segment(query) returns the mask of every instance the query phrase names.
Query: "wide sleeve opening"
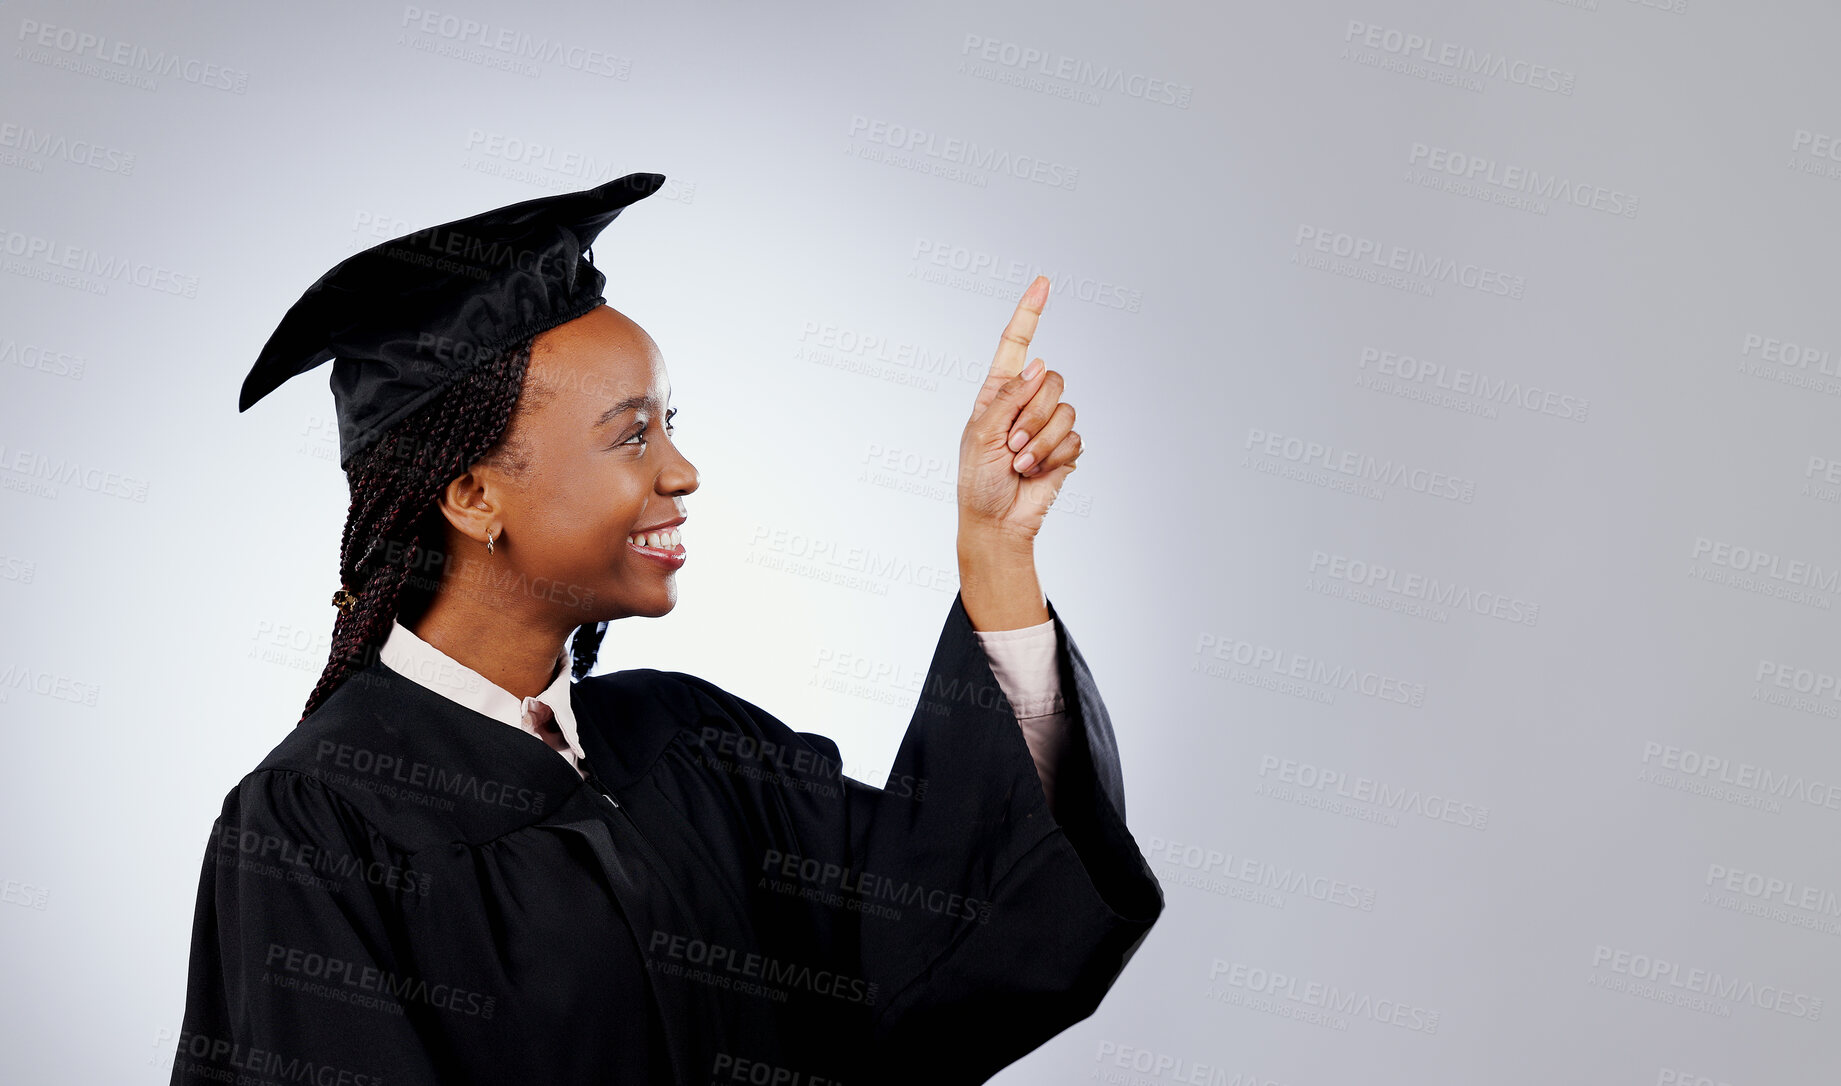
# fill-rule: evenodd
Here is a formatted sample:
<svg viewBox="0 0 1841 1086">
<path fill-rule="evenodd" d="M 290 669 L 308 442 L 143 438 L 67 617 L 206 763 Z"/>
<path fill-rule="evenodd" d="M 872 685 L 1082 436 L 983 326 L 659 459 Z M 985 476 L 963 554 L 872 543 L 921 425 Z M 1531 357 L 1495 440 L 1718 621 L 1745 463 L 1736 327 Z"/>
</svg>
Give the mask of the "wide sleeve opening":
<svg viewBox="0 0 1841 1086">
<path fill-rule="evenodd" d="M 880 1081 L 979 1082 L 1093 1011 L 1162 912 L 1163 893 L 1125 824 L 1122 770 L 1112 725 L 1089 668 L 1057 614 L 1063 686 L 1072 712 L 1056 817 L 1051 814 L 1028 745 L 959 601 L 955 598 L 889 776 L 881 788 L 834 773 L 829 790 L 788 778 L 800 764 L 836 768 L 839 748 L 823 736 L 794 731 L 757 706 L 692 678 L 708 699 L 702 711 L 731 756 L 753 749 L 776 773 L 723 773 L 732 792 L 741 780 L 760 835 L 755 844 L 800 859 L 775 868 L 779 908 L 793 891 L 810 894 L 781 924 L 815 932 L 831 959 L 872 986 L 877 998 L 855 1022 Z"/>
</svg>

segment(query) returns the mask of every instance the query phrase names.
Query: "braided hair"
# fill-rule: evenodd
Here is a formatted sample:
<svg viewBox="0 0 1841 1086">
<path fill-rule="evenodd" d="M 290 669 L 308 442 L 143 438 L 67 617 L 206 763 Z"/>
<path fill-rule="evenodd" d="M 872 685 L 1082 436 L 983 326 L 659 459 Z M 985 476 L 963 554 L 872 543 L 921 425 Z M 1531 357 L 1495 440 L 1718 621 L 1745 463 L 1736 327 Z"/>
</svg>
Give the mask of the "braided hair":
<svg viewBox="0 0 1841 1086">
<path fill-rule="evenodd" d="M 344 588 L 334 601 L 350 597 L 335 619 L 329 660 L 302 713 L 303 722 L 349 677 L 374 661 L 397 617 L 418 615 L 432 601 L 445 560 L 445 521 L 436 502 L 446 485 L 479 461 L 491 462 L 517 478 L 529 468 L 529 450 L 518 441 L 501 441 L 522 392 L 528 409 L 535 409 L 549 394 L 542 386 L 524 387 L 534 343 L 528 339 L 487 357 L 475 368 L 343 464 L 352 496 L 340 548 L 340 574 Z M 578 627 L 571 640 L 572 678 L 581 679 L 593 668 L 608 623 L 604 621 Z"/>
</svg>

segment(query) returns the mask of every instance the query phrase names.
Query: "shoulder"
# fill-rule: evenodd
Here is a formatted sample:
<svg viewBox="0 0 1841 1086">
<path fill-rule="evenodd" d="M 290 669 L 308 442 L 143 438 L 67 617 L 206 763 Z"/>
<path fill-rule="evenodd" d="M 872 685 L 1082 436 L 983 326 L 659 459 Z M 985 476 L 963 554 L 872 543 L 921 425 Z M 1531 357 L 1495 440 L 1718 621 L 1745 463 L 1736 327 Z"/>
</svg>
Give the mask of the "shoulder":
<svg viewBox="0 0 1841 1086">
<path fill-rule="evenodd" d="M 249 772 L 228 791 L 212 833 L 220 848 L 264 854 L 298 852 L 302 847 L 347 848 L 378 839 L 389 844 L 389 836 L 378 829 L 365 814 L 320 778 L 290 769 L 264 765 Z"/>
<path fill-rule="evenodd" d="M 361 820 L 379 837 L 408 851 L 451 842 L 481 843 L 550 817 L 581 784 L 573 769 L 514 730 L 483 716 L 458 709 L 442 697 L 408 681 L 369 669 L 351 676 L 315 712 L 292 729 L 237 787 L 246 790 L 256 786 L 334 812 L 345 821 Z"/>
<path fill-rule="evenodd" d="M 655 728 L 654 738 L 666 740 L 682 733 L 687 741 L 708 746 L 733 747 L 745 741 L 769 745 L 791 746 L 802 744 L 836 761 L 840 750 L 830 738 L 815 733 L 796 731 L 769 711 L 710 680 L 687 672 L 637 668 L 588 677 L 575 684 L 585 704 L 616 714 L 621 727 Z"/>
<path fill-rule="evenodd" d="M 676 720 L 692 718 L 705 707 L 701 700 L 706 689 L 720 689 L 704 680 L 686 673 L 648 668 L 635 668 L 584 677 L 572 685 L 577 700 L 587 702 L 591 708 L 624 709 L 629 713 L 658 713 Z"/>
<path fill-rule="evenodd" d="M 732 725 L 756 714 L 766 715 L 762 710 L 711 681 L 689 673 L 648 668 L 635 668 L 586 677 L 575 684 L 577 700 L 587 703 L 591 709 L 613 710 L 627 719 L 652 718 L 678 730 L 697 730 L 709 718 L 717 718 Z"/>
</svg>

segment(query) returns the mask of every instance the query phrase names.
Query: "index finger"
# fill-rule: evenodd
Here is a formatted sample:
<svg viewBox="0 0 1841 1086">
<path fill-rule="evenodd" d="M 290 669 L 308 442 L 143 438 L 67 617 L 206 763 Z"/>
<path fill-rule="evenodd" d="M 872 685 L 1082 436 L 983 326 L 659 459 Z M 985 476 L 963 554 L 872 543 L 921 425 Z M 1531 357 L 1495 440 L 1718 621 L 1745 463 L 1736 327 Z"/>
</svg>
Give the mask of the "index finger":
<svg viewBox="0 0 1841 1086">
<path fill-rule="evenodd" d="M 1019 373 L 1024 366 L 1029 346 L 1035 332 L 1049 289 L 1049 282 L 1046 276 L 1039 275 L 1025 292 L 1004 331 L 990 369 L 990 375 L 1006 379 Z"/>
</svg>

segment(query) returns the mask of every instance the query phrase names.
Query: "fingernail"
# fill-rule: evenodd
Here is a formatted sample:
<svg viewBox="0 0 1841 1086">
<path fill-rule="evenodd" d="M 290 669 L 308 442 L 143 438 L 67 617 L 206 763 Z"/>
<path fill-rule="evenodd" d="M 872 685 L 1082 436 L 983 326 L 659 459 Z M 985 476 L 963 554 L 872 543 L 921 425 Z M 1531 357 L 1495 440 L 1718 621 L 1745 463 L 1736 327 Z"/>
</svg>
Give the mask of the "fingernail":
<svg viewBox="0 0 1841 1086">
<path fill-rule="evenodd" d="M 1020 450 L 1027 442 L 1029 436 L 1027 432 L 1019 429 L 1009 438 L 1008 447 L 1013 451 Z"/>
<path fill-rule="evenodd" d="M 1021 371 L 1020 376 L 1025 381 L 1032 379 L 1043 368 L 1044 364 L 1043 359 L 1037 358 L 1032 361 Z"/>
<path fill-rule="evenodd" d="M 1024 453 L 1015 459 L 1014 468 L 1019 472 L 1025 472 L 1035 461 L 1033 453 Z"/>
</svg>

